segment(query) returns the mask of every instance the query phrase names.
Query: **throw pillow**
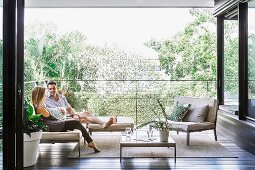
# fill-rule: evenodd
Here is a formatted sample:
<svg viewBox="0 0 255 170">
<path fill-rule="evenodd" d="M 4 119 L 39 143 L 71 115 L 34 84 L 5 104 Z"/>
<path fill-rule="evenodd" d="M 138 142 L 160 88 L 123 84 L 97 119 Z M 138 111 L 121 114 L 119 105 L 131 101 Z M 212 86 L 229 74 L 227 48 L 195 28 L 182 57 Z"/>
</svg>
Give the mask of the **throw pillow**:
<svg viewBox="0 0 255 170">
<path fill-rule="evenodd" d="M 167 119 L 169 119 L 169 120 L 178 122 L 182 121 L 182 120 L 190 106 L 192 105 L 190 104 L 185 104 L 179 103 L 178 100 L 174 106 L 173 111 L 168 115 Z"/>
<path fill-rule="evenodd" d="M 192 105 L 187 112 L 184 118 L 183 119 L 184 122 L 204 122 L 206 118 L 208 112 L 209 106 L 210 105 L 200 106 Z"/>
</svg>

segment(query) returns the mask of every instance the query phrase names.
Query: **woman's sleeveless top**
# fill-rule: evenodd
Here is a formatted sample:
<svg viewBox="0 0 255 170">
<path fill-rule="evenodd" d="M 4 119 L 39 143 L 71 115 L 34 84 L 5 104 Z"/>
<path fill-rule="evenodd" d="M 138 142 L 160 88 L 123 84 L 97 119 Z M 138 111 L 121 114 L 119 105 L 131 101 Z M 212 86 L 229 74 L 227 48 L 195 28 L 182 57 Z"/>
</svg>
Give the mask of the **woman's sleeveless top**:
<svg viewBox="0 0 255 170">
<path fill-rule="evenodd" d="M 43 121 L 48 127 L 50 132 L 58 132 L 63 131 L 65 123 L 65 121 L 60 120 L 54 117 L 50 114 L 49 117 L 46 117 L 42 116 Z M 51 113 L 46 107 L 44 107 L 47 111 Z M 37 110 L 37 107 L 35 107 L 35 110 Z M 39 114 L 38 112 L 37 114 Z"/>
</svg>

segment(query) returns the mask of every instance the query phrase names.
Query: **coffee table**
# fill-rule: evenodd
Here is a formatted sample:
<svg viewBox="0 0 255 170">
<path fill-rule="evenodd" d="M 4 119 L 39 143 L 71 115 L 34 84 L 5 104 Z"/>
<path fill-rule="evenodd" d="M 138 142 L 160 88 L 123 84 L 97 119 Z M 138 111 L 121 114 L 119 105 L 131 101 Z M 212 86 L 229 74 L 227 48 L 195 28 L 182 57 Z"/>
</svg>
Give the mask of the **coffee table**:
<svg viewBox="0 0 255 170">
<path fill-rule="evenodd" d="M 130 139 L 131 140 L 127 140 L 125 135 L 123 135 L 121 136 L 120 147 L 120 161 L 121 163 L 122 155 L 122 148 L 125 147 L 174 147 L 174 159 L 176 164 L 176 144 L 172 137 L 170 136 L 169 135 L 168 142 L 160 142 L 159 137 L 155 137 L 155 139 L 151 141 L 149 140 L 142 140 L 136 135 L 132 135 Z"/>
</svg>

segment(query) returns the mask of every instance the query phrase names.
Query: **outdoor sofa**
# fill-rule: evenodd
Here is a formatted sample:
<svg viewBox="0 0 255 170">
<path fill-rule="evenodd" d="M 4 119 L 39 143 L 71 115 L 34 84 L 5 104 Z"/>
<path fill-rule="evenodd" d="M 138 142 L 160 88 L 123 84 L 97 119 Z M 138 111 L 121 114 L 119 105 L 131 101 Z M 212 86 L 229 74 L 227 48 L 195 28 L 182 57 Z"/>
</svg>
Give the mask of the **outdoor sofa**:
<svg viewBox="0 0 255 170">
<path fill-rule="evenodd" d="M 40 141 L 40 143 L 62 143 L 77 142 L 78 144 L 78 155 L 80 158 L 80 141 L 82 137 L 82 135 L 80 131 L 78 130 L 73 130 L 75 131 L 59 132 L 42 132 L 42 137 Z M 85 145 L 85 140 L 84 143 Z"/>
<path fill-rule="evenodd" d="M 75 131 L 59 132 L 42 132 L 42 137 L 40 141 L 42 143 L 62 143 L 77 142 L 78 144 L 78 148 L 79 158 L 80 156 L 80 141 L 82 137 L 82 135 L 80 131 L 78 130 L 73 130 Z M 133 132 L 134 124 L 133 119 L 129 117 L 119 116 L 121 117 L 117 117 L 117 123 L 110 126 L 104 129 L 102 126 L 102 125 L 90 123 L 83 123 L 84 127 L 88 129 L 90 134 L 92 134 L 92 132 L 106 132 L 121 131 L 125 131 L 125 130 L 128 126 Z M 97 117 L 100 119 L 104 121 L 109 120 L 109 117 Z M 85 145 L 85 140 L 84 143 Z"/>
</svg>

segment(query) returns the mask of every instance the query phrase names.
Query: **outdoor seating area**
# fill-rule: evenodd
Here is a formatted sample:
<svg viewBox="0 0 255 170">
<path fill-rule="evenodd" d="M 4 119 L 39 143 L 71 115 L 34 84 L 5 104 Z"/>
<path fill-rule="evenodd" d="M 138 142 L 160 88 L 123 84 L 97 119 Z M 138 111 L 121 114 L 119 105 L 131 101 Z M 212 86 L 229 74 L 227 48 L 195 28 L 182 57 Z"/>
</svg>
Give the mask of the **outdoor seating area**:
<svg viewBox="0 0 255 170">
<path fill-rule="evenodd" d="M 191 105 L 185 116 L 181 122 L 167 121 L 174 129 L 178 129 L 178 134 L 180 130 L 187 133 L 186 138 L 186 144 L 190 146 L 190 132 L 198 132 L 208 130 L 214 130 L 214 135 L 215 141 L 217 141 L 216 126 L 217 115 L 218 105 L 217 100 L 206 98 L 199 98 L 179 96 L 175 98 L 175 103 L 189 104 Z M 119 116 L 117 119 L 117 123 L 113 124 L 106 128 L 104 128 L 99 124 L 87 123 L 83 123 L 83 126 L 88 129 L 88 131 L 92 136 L 92 132 L 102 132 L 99 134 L 104 134 L 110 136 L 113 134 L 106 134 L 106 132 L 123 132 L 118 135 L 131 135 L 127 133 L 127 129 L 131 129 L 129 133 L 138 133 L 134 131 L 134 121 L 131 117 Z M 146 130 L 143 130 L 144 137 L 138 141 L 136 136 L 134 136 L 125 142 L 122 136 L 122 140 L 120 142 L 120 149 L 123 147 L 152 147 L 150 146 L 159 147 L 166 147 L 173 146 L 176 148 L 176 145 L 174 140 L 170 135 L 167 140 L 166 143 L 160 139 L 158 133 L 154 132 L 154 136 L 149 136 L 149 133 L 146 138 Z M 43 132 L 41 140 L 41 143 L 60 143 L 77 142 L 78 152 L 79 158 L 81 154 L 81 145 L 80 141 L 82 137 L 80 131 L 74 130 L 76 131 L 60 132 Z M 106 116 L 104 117 L 97 117 L 103 121 L 106 121 L 110 118 Z M 175 163 L 176 161 L 176 150 L 175 151 Z M 147 132 L 148 134 L 148 130 L 152 130 L 149 126 Z M 94 134 L 93 137 L 98 135 Z M 157 139 L 154 142 L 154 138 Z M 180 136 L 183 138 L 183 135 Z M 169 140 L 173 142 L 169 142 Z M 85 144 L 85 140 L 83 143 Z M 210 145 L 210 143 L 207 144 Z"/>
</svg>

